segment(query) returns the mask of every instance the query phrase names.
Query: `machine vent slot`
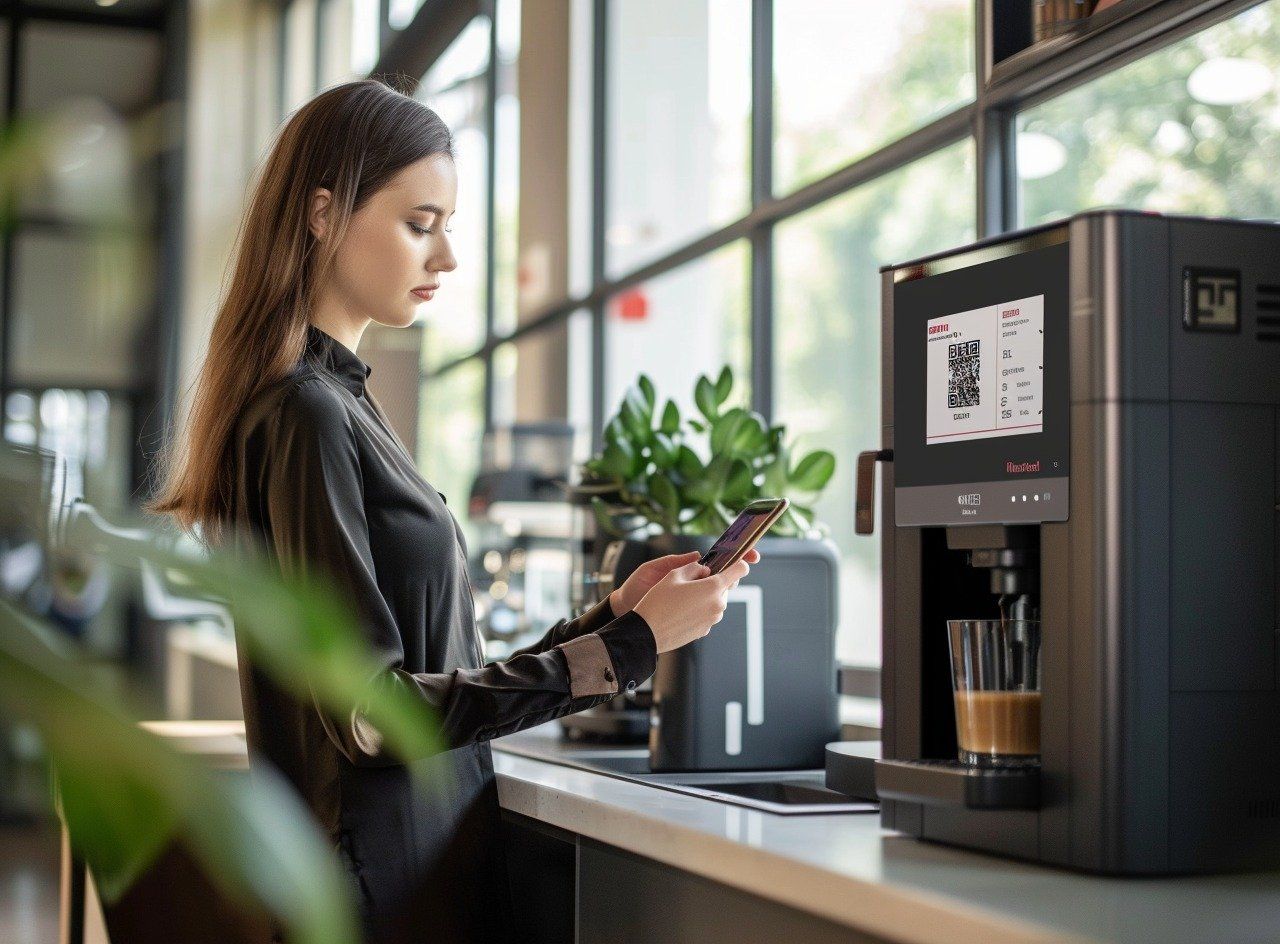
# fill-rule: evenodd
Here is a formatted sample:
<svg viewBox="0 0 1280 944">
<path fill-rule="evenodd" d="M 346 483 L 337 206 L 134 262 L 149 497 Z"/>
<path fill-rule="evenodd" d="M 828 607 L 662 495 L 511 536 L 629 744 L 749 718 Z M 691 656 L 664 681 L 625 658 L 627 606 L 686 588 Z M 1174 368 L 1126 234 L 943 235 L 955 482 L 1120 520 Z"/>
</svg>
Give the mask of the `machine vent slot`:
<svg viewBox="0 0 1280 944">
<path fill-rule="evenodd" d="M 1260 283 L 1256 285 L 1257 297 L 1257 337 L 1258 341 L 1275 342 L 1280 342 L 1280 285 Z"/>
</svg>

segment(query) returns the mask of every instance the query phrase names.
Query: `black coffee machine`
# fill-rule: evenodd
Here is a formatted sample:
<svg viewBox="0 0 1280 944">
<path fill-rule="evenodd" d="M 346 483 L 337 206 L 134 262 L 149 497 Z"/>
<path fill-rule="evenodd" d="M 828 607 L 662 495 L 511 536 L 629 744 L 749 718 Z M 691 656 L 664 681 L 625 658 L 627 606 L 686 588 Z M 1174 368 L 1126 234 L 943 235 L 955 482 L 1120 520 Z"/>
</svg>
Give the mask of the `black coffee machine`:
<svg viewBox="0 0 1280 944">
<path fill-rule="evenodd" d="M 859 531 L 873 529 L 875 463 L 883 466 L 883 757 L 875 769 L 884 826 L 919 837 L 1084 870 L 1117 874 L 1205 872 L 1280 866 L 1280 673 L 1277 611 L 1280 481 L 1280 226 L 1100 210 L 883 270 L 883 444 L 859 462 Z M 946 620 L 999 618 L 1002 605 L 1041 624 L 1040 767 L 984 770 L 958 764 Z"/>
</svg>

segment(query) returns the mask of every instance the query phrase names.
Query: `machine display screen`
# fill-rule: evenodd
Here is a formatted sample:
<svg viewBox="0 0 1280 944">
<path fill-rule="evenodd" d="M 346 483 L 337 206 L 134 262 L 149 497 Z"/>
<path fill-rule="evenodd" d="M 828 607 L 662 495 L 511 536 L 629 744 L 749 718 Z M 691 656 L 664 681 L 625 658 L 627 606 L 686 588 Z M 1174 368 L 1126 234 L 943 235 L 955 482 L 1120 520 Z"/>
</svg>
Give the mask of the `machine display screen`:
<svg viewBox="0 0 1280 944">
<path fill-rule="evenodd" d="M 1066 519 L 1069 434 L 1068 288 L 1066 232 L 1052 244 L 1031 248 L 1012 244 L 1003 251 L 967 251 L 889 273 L 893 276 L 893 425 L 896 523 L 903 526 L 1034 522 Z"/>
<path fill-rule="evenodd" d="M 926 441 L 932 444 L 1036 433 L 1042 430 L 1042 399 L 1044 295 L 1038 295 L 931 319 L 927 323 L 927 374 Z"/>
</svg>

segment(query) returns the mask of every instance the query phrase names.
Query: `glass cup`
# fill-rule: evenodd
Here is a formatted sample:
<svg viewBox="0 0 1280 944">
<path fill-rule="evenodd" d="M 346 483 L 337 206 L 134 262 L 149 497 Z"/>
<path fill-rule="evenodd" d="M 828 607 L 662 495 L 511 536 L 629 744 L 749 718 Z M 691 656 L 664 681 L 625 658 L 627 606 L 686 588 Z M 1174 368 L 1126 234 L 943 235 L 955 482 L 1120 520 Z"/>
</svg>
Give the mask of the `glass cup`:
<svg viewBox="0 0 1280 944">
<path fill-rule="evenodd" d="M 1040 763 L 1040 622 L 1023 619 L 947 621 L 957 728 L 958 758 L 963 764 L 995 768 L 1035 766 Z"/>
</svg>

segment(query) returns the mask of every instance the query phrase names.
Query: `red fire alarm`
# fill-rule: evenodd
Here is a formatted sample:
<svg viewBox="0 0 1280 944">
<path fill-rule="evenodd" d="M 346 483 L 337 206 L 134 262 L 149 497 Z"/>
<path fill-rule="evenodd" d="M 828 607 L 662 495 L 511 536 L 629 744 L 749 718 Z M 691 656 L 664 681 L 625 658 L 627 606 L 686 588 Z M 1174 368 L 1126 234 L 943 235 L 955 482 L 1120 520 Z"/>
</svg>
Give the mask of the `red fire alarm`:
<svg viewBox="0 0 1280 944">
<path fill-rule="evenodd" d="M 621 320 L 632 321 L 641 321 L 647 317 L 649 305 L 647 297 L 642 288 L 637 287 L 623 291 L 615 298 L 614 307 L 615 312 Z"/>
</svg>

